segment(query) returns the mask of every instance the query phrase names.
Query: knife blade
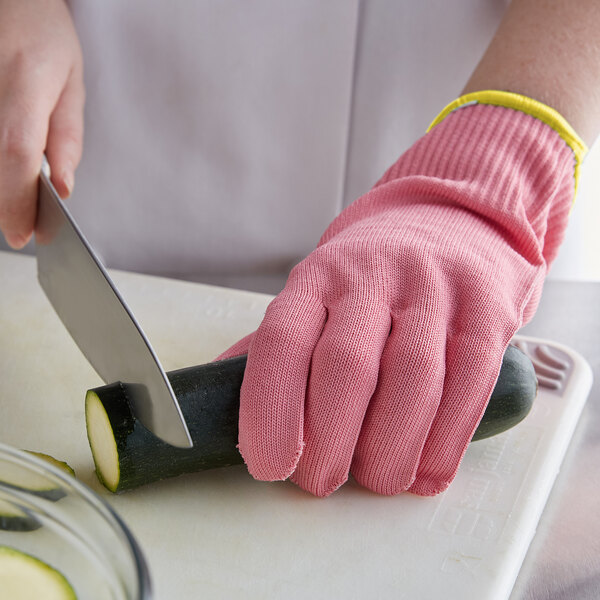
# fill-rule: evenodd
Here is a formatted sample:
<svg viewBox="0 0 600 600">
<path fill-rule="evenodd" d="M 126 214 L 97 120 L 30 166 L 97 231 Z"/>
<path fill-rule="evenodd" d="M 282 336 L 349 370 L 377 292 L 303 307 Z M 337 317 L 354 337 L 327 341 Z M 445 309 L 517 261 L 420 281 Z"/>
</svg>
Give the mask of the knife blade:
<svg viewBox="0 0 600 600">
<path fill-rule="evenodd" d="M 35 233 L 38 280 L 53 307 L 79 348 L 105 383 L 120 382 L 126 384 L 130 393 L 129 398 L 134 415 L 155 435 L 173 446 L 192 447 L 192 441 L 177 400 L 167 377 L 148 339 L 100 260 L 72 217 L 50 181 L 48 164 L 45 160 L 39 178 L 38 212 Z"/>
</svg>

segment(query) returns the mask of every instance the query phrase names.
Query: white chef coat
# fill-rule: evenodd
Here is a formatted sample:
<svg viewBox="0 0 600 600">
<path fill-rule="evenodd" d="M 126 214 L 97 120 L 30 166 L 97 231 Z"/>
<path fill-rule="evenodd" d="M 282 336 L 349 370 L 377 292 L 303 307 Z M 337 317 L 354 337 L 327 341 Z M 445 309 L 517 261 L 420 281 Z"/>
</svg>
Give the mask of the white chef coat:
<svg viewBox="0 0 600 600">
<path fill-rule="evenodd" d="M 458 96 L 490 40 L 508 3 L 503 0 L 425 0 L 418 2 L 391 0 L 171 0 L 71 0 L 70 4 L 84 52 L 87 95 L 84 157 L 77 174 L 71 209 L 107 266 L 276 293 L 283 285 L 290 268 L 313 249 L 325 228 L 341 209 L 370 188 L 388 166 L 421 135 L 443 106 Z M 578 205 L 600 204 L 587 197 L 585 168 Z M 568 273 L 574 265 L 571 257 L 566 262 Z M 581 241 L 580 228 L 574 238 Z"/>
</svg>

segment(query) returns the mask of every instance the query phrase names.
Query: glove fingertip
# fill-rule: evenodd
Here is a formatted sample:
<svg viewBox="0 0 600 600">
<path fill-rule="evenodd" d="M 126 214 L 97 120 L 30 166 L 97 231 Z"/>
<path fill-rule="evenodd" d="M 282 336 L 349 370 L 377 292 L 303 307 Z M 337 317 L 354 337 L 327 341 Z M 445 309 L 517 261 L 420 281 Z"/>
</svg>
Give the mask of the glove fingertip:
<svg viewBox="0 0 600 600">
<path fill-rule="evenodd" d="M 302 473 L 296 471 L 291 478 L 291 481 L 297 485 L 302 489 L 317 497 L 323 498 L 329 496 L 345 484 L 348 479 L 348 473 L 338 478 L 321 476 L 317 473 Z"/>
<path fill-rule="evenodd" d="M 296 469 L 304 448 L 304 443 L 300 442 L 297 447 L 295 452 L 291 452 L 279 454 L 274 454 L 261 451 L 255 452 L 249 444 L 244 443 L 242 434 L 240 434 L 240 441 L 238 448 L 250 475 L 255 479 L 259 481 L 284 481 L 291 477 Z"/>
<path fill-rule="evenodd" d="M 403 473 L 396 472 L 392 469 L 388 468 L 384 468 L 380 465 L 375 471 L 368 469 L 361 469 L 353 468 L 352 473 L 356 480 L 361 486 L 366 488 L 379 495 L 390 496 L 394 496 L 402 493 L 408 490 L 415 480 L 415 474 L 414 470 Z"/>
<path fill-rule="evenodd" d="M 419 496 L 430 497 L 435 496 L 445 491 L 451 484 L 454 478 L 446 481 L 427 477 L 417 477 L 412 485 L 408 490 L 409 492 Z"/>
</svg>

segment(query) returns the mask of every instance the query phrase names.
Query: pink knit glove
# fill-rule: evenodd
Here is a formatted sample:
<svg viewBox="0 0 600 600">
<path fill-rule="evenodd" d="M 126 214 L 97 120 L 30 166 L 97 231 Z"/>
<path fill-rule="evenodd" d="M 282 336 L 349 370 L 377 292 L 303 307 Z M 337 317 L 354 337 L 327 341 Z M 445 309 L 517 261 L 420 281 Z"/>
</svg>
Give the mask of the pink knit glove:
<svg viewBox="0 0 600 600">
<path fill-rule="evenodd" d="M 219 358 L 249 353 L 241 394 L 239 448 L 251 474 L 259 480 L 291 480 L 319 497 L 329 495 L 347 480 L 350 470 L 358 482 L 376 492 L 391 495 L 407 490 L 422 495 L 438 494 L 450 484 L 493 390 L 506 346 L 515 332 L 535 311 L 549 262 L 554 258 L 564 232 L 574 193 L 574 154 L 554 129 L 528 114 L 504 107 L 478 104 L 452 112 L 399 159 L 372 190 L 341 213 L 325 232 L 316 250 L 294 268 L 283 291 L 272 301 L 258 330 L 237 344 Z"/>
</svg>

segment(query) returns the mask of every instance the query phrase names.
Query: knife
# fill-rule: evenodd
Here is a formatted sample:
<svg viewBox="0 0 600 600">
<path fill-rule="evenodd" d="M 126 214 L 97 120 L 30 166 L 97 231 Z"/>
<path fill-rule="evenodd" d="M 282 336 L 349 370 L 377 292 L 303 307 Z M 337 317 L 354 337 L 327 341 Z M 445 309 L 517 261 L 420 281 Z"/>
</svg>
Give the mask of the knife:
<svg viewBox="0 0 600 600">
<path fill-rule="evenodd" d="M 38 210 L 35 234 L 38 280 L 53 307 L 79 348 L 105 383 L 120 382 L 127 384 L 132 411 L 145 427 L 162 440 L 174 446 L 191 447 L 192 441 L 180 408 L 166 374 L 146 336 L 98 257 L 70 214 L 50 181 L 49 166 L 45 158 L 39 181 Z"/>
</svg>

